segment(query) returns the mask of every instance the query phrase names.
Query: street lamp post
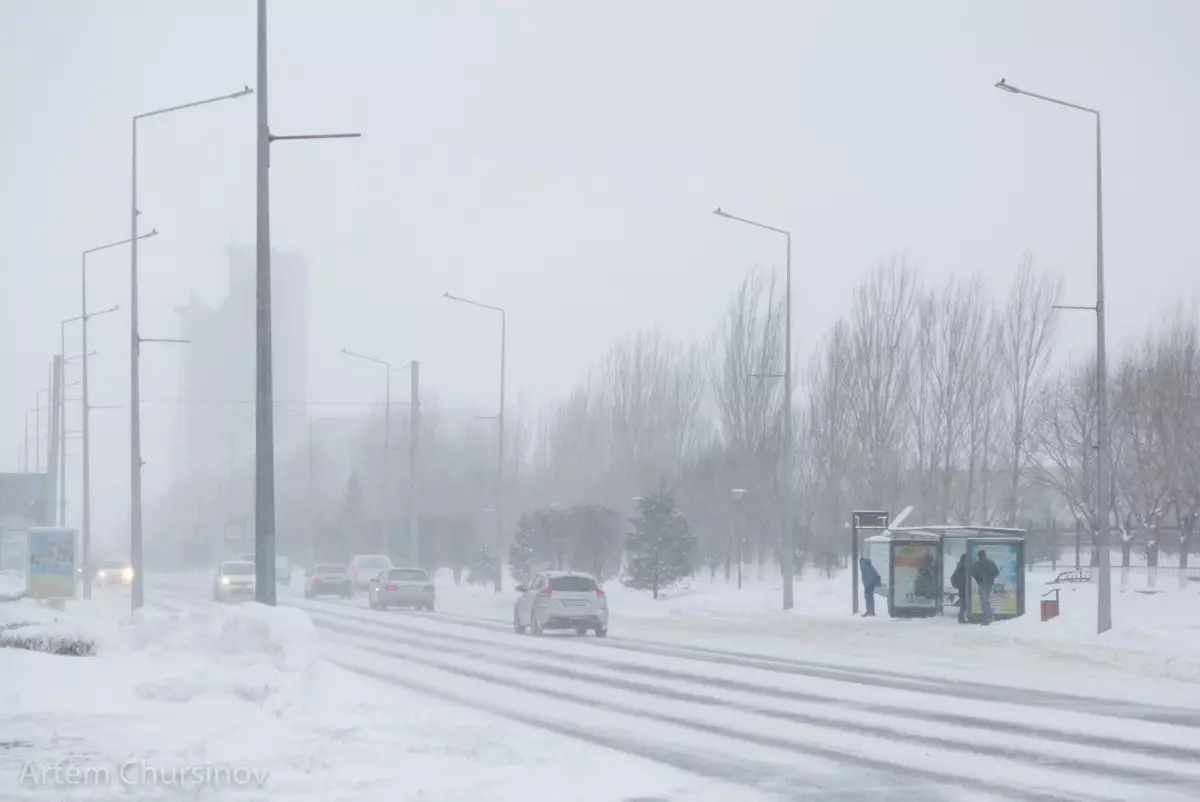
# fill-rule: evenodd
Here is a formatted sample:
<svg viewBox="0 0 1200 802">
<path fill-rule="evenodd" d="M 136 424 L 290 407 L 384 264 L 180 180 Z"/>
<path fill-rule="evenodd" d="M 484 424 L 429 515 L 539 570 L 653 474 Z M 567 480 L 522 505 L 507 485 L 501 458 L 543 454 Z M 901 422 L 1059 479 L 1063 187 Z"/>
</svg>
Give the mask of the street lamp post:
<svg viewBox="0 0 1200 802">
<path fill-rule="evenodd" d="M 726 213 L 719 207 L 713 211 L 718 216 L 783 235 L 786 241 L 785 362 L 783 373 L 770 376 L 784 379 L 784 428 L 783 471 L 785 479 L 783 483 L 783 519 L 784 527 L 782 564 L 783 582 L 783 610 L 793 609 L 793 558 L 795 546 L 792 506 L 793 480 L 792 462 L 793 442 L 792 381 L 792 294 L 791 235 L 789 231 Z"/>
<path fill-rule="evenodd" d="M 383 366 L 385 373 L 385 402 L 383 456 L 383 485 L 382 502 L 384 506 L 383 530 L 381 536 L 381 553 L 387 555 L 389 552 L 391 528 L 391 503 L 390 494 L 391 490 L 390 473 L 390 428 L 391 400 L 390 391 L 391 375 L 395 372 L 407 370 L 409 365 L 394 371 L 389 362 L 342 348 L 342 353 L 348 356 L 372 362 Z"/>
<path fill-rule="evenodd" d="M 1104 275 L 1101 125 L 1101 115 L 1098 110 L 1023 90 L 1006 83 L 1002 78 L 994 87 L 1008 92 L 1033 98 L 1093 115 L 1095 119 L 1096 149 L 1096 303 L 1094 307 L 1062 307 L 1095 311 L 1096 316 L 1097 360 L 1096 374 L 1097 396 L 1097 480 L 1095 524 L 1099 543 L 1098 568 L 1099 577 L 1097 623 L 1097 631 L 1102 634 L 1112 627 L 1111 602 L 1111 591 L 1109 502 L 1111 466 L 1111 455 L 1108 429 Z"/>
<path fill-rule="evenodd" d="M 23 471 L 29 474 L 29 462 L 30 440 L 29 434 L 31 427 L 29 420 L 29 414 L 38 414 L 38 410 L 36 409 L 26 411 L 25 416 L 25 433 L 24 437 L 25 443 L 25 447 L 23 463 Z"/>
<path fill-rule="evenodd" d="M 49 396 L 49 388 L 43 388 L 35 392 L 35 472 L 42 473 L 41 458 L 41 420 L 40 413 L 42 409 L 40 398 L 43 393 L 47 394 L 47 410 L 52 400 Z"/>
<path fill-rule="evenodd" d="M 136 239 L 125 239 L 81 251 L 81 313 L 78 318 L 81 322 L 82 362 L 82 450 L 81 563 L 83 571 L 83 592 L 85 600 L 91 598 L 90 545 L 90 423 L 88 349 L 88 319 L 96 315 L 116 311 L 120 306 L 115 306 L 97 313 L 88 313 L 87 308 L 87 259 L 90 254 L 129 244 L 136 250 Z M 139 240 L 157 236 L 157 229 L 135 238 Z M 140 566 L 135 566 L 135 572 L 140 571 Z"/>
<path fill-rule="evenodd" d="M 131 608 L 134 612 L 143 606 L 142 501 L 141 471 L 143 463 L 141 452 L 140 425 L 140 381 L 139 366 L 140 346 L 144 339 L 139 335 L 138 270 L 138 247 L 137 158 L 138 126 L 139 120 L 245 96 L 253 92 L 248 86 L 237 92 L 146 112 L 132 116 L 130 238 L 131 251 L 130 356 L 130 439 L 131 461 L 130 465 L 131 499 L 130 525 L 131 533 L 131 562 L 134 575 L 131 590 Z"/>
<path fill-rule="evenodd" d="M 59 463 L 60 469 L 59 506 L 59 516 L 60 526 L 66 526 L 66 506 L 65 499 L 66 471 L 65 467 L 67 455 L 65 444 L 67 438 L 66 419 L 66 400 L 82 400 L 78 398 L 66 399 L 65 387 L 75 386 L 81 382 L 74 382 L 64 385 L 64 392 L 60 393 L 60 433 L 59 440 L 61 452 Z M 65 350 L 65 340 L 64 333 L 65 323 L 82 320 L 84 316 L 77 316 L 65 320 L 60 328 L 60 346 Z M 63 370 L 65 377 L 65 368 L 71 363 L 84 358 L 82 353 L 68 358 L 64 353 L 62 360 Z M 92 315 L 103 314 L 116 310 L 120 308 L 115 306 Z M 97 353 L 93 350 L 87 356 L 92 356 Z"/>
<path fill-rule="evenodd" d="M 448 299 L 500 313 L 501 319 L 500 372 L 498 424 L 498 446 L 495 499 L 496 507 L 496 528 L 495 532 L 496 562 L 495 593 L 502 593 L 503 571 L 503 537 L 504 425 L 506 362 L 506 311 L 502 308 L 478 302 L 444 292 L 443 296 Z"/>
<path fill-rule="evenodd" d="M 746 489 L 733 488 L 730 493 L 734 501 L 734 516 L 733 529 L 736 542 L 736 550 L 738 563 L 737 574 L 738 589 L 741 590 L 743 585 L 743 542 L 745 534 L 742 527 L 741 502 L 746 493 Z"/>
</svg>

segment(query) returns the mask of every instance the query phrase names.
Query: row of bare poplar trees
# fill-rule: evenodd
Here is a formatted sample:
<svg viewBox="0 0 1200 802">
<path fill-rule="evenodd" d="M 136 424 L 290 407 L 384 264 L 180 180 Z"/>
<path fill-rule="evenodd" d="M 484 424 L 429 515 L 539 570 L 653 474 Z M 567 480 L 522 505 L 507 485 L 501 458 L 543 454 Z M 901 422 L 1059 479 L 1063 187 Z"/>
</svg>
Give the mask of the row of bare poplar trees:
<svg viewBox="0 0 1200 802">
<path fill-rule="evenodd" d="M 796 447 L 790 487 L 782 466 L 784 383 L 770 378 L 782 373 L 785 323 L 783 290 L 772 274 L 753 271 L 745 277 L 708 342 L 687 345 L 673 341 L 655 329 L 640 331 L 615 343 L 567 397 L 535 414 L 518 414 L 513 454 L 517 491 L 526 504 L 596 502 L 629 509 L 631 498 L 659 484 L 675 490 L 682 509 L 697 527 L 703 559 L 712 570 L 735 559 L 737 544 L 759 564 L 777 557 L 782 531 L 780 493 L 793 492 L 800 560 L 831 561 L 844 550 L 846 522 L 852 509 L 916 507 L 910 522 L 1016 525 L 1056 518 L 1095 532 L 1095 364 L 1054 354 L 1061 280 L 1025 257 L 1007 287 L 993 288 L 978 277 L 926 283 L 900 259 L 879 266 L 854 290 L 850 311 L 796 367 Z M 1190 537 L 1200 512 L 1200 387 L 1195 320 L 1181 313 L 1136 347 L 1116 351 L 1109 388 L 1113 462 L 1110 522 L 1128 559 L 1136 545 L 1156 560 L 1160 547 L 1177 554 Z M 747 491 L 739 503 L 730 492 L 734 487 Z"/>
</svg>

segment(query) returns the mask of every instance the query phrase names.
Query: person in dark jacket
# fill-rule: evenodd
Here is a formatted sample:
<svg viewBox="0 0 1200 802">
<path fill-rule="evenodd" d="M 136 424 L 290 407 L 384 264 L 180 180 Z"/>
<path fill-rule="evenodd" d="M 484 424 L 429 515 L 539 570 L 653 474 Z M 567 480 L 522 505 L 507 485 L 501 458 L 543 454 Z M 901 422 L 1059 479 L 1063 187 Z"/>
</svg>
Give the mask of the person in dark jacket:
<svg viewBox="0 0 1200 802">
<path fill-rule="evenodd" d="M 875 589 L 881 582 L 881 577 L 869 559 L 865 556 L 860 558 L 859 565 L 862 577 L 866 607 L 863 617 L 875 617 Z"/>
<path fill-rule="evenodd" d="M 986 625 L 990 624 L 993 618 L 991 603 L 991 596 L 993 584 L 999 573 L 999 570 L 995 563 L 988 558 L 985 551 L 980 550 L 976 561 L 971 568 L 971 577 L 977 584 L 981 608 L 981 624 Z"/>
<path fill-rule="evenodd" d="M 954 587 L 958 594 L 958 619 L 959 623 L 967 623 L 968 600 L 965 596 L 967 576 L 967 556 L 965 551 L 960 557 L 950 580 L 952 587 Z"/>
</svg>

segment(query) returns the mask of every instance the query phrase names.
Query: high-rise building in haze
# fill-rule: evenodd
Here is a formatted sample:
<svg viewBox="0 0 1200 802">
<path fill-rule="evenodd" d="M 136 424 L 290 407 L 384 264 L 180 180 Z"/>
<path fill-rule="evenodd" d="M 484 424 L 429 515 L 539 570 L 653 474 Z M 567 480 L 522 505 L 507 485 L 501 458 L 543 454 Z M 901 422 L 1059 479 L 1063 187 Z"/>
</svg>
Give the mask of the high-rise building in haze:
<svg viewBox="0 0 1200 802">
<path fill-rule="evenodd" d="M 172 498 L 176 520 L 173 526 L 222 532 L 229 525 L 248 524 L 253 521 L 252 490 L 255 437 L 256 344 L 256 268 L 254 248 L 231 248 L 228 252 L 228 289 L 225 297 L 211 304 L 195 297 L 177 310 L 181 337 L 191 342 L 180 350 L 175 435 L 176 469 Z M 308 266 L 302 254 L 272 251 L 272 315 L 274 396 L 277 402 L 303 401 L 307 394 L 308 346 Z M 292 446 L 288 432 L 297 433 L 302 427 L 277 427 L 276 458 Z"/>
</svg>

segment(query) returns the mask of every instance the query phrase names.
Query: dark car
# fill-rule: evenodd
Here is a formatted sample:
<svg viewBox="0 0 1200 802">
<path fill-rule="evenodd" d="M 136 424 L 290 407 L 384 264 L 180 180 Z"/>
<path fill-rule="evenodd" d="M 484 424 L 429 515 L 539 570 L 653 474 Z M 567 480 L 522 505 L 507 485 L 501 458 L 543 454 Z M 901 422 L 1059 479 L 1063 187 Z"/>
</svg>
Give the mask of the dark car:
<svg viewBox="0 0 1200 802">
<path fill-rule="evenodd" d="M 349 599 L 352 595 L 352 587 L 351 580 L 347 572 L 346 566 L 331 564 L 322 564 L 316 566 L 312 572 L 306 575 L 305 586 L 305 596 L 310 599 L 320 595 L 337 595 Z"/>
</svg>

